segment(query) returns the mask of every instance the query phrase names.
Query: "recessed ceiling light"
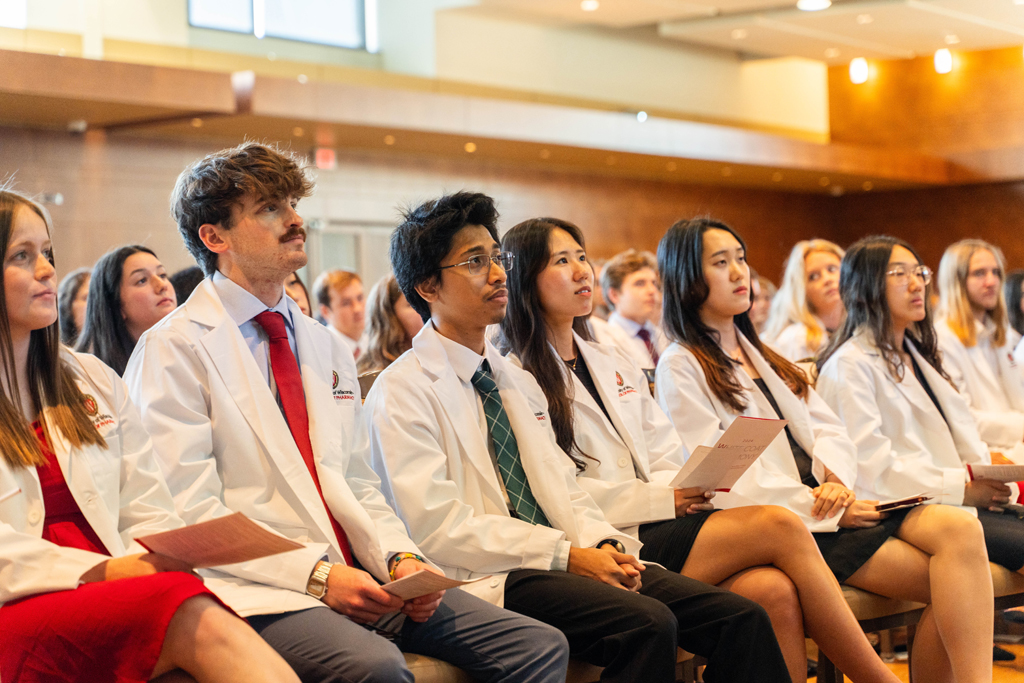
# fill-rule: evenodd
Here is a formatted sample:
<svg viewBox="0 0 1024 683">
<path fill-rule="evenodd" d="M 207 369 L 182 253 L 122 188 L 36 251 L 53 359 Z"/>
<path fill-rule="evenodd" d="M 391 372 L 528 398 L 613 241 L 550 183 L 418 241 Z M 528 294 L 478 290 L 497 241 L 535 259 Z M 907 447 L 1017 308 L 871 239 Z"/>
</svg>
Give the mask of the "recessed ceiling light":
<svg viewBox="0 0 1024 683">
<path fill-rule="evenodd" d="M 474 142 L 466 142 L 464 146 L 464 150 L 468 153 L 473 153 L 477 150 L 477 146 Z"/>
<path fill-rule="evenodd" d="M 874 20 L 873 17 L 869 14 L 859 14 L 856 19 L 857 23 L 861 25 L 871 24 Z"/>
<path fill-rule="evenodd" d="M 748 30 L 740 28 L 736 28 L 731 31 L 730 35 L 732 39 L 736 40 L 740 40 L 744 39 L 748 37 Z"/>
<path fill-rule="evenodd" d="M 394 145 L 397 139 L 392 135 L 389 134 L 384 136 L 383 141 L 385 145 L 390 146 Z"/>
<path fill-rule="evenodd" d="M 199 128 L 203 126 L 203 121 L 201 118 L 197 117 L 191 120 L 191 126 L 195 128 Z"/>
<path fill-rule="evenodd" d="M 849 75 L 850 79 L 853 84 L 863 84 L 868 80 L 869 70 L 866 59 L 859 57 L 851 60 L 849 67 Z"/>
<path fill-rule="evenodd" d="M 934 67 L 936 72 L 940 74 L 946 74 L 951 72 L 953 65 L 951 51 L 945 48 L 943 48 L 936 51 L 934 55 Z"/>
<path fill-rule="evenodd" d="M 840 57 L 841 52 L 838 48 L 829 48 L 825 50 L 824 54 L 826 58 L 833 59 Z"/>
<path fill-rule="evenodd" d="M 642 123 L 646 121 L 648 118 L 648 114 L 644 111 L 639 111 L 636 115 L 637 121 Z"/>
<path fill-rule="evenodd" d="M 297 79 L 298 83 L 303 84 L 304 84 L 308 83 L 309 77 L 305 74 L 298 74 Z"/>
<path fill-rule="evenodd" d="M 831 0 L 798 0 L 797 4 L 797 8 L 804 11 L 818 11 L 826 9 L 832 5 Z"/>
<path fill-rule="evenodd" d="M 581 0 L 580 7 L 583 11 L 590 12 L 596 11 L 600 5 L 599 0 Z"/>
<path fill-rule="evenodd" d="M 301 127 L 296 127 L 292 128 L 292 132 L 293 136 L 298 137 L 303 137 L 305 133 L 304 129 Z"/>
<path fill-rule="evenodd" d="M 944 39 L 947 45 L 953 45 L 958 44 L 961 42 L 958 36 L 954 34 L 947 34 Z"/>
</svg>

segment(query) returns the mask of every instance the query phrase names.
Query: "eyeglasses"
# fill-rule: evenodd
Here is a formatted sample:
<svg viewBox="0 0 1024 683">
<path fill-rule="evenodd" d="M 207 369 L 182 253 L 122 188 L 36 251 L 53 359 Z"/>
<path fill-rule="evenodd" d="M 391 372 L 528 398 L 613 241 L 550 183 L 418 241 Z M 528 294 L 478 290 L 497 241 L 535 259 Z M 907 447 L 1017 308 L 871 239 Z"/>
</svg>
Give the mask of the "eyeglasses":
<svg viewBox="0 0 1024 683">
<path fill-rule="evenodd" d="M 506 272 L 512 269 L 514 261 L 514 255 L 510 252 L 501 252 L 492 256 L 483 255 L 483 254 L 473 256 L 466 260 L 460 263 L 440 267 L 441 270 L 467 265 L 470 275 L 476 275 L 489 268 L 491 263 L 496 264 Z"/>
<path fill-rule="evenodd" d="M 897 265 L 886 273 L 888 276 L 893 277 L 898 286 L 905 286 L 909 284 L 909 278 L 911 274 L 920 279 L 925 287 L 931 283 L 933 272 L 929 267 L 922 265 L 911 267 L 901 265 Z"/>
</svg>

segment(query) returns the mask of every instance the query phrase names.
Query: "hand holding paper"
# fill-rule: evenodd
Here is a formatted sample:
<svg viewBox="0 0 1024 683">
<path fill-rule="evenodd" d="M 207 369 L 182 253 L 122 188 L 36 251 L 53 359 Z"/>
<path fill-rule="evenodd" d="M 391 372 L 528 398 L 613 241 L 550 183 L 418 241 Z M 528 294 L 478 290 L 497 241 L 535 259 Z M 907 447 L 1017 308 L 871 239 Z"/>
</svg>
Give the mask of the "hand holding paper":
<svg viewBox="0 0 1024 683">
<path fill-rule="evenodd" d="M 419 571 L 382 586 L 383 590 L 406 601 L 429 594 L 477 582 L 491 577 L 489 576 L 482 577 L 469 581 L 459 581 L 428 571 Z"/>
<path fill-rule="evenodd" d="M 302 544 L 272 533 L 239 512 L 175 530 L 150 535 L 135 539 L 149 551 L 180 560 L 195 568 L 201 568 L 240 563 L 302 548 Z"/>
<path fill-rule="evenodd" d="M 788 424 L 787 420 L 754 418 L 742 416 L 737 418 L 723 434 L 714 447 L 701 446 L 696 448 L 670 484 L 674 489 L 695 487 L 705 491 L 710 490 L 728 492 L 735 483 Z"/>
<path fill-rule="evenodd" d="M 984 479 L 989 479 L 1004 483 L 1011 483 L 1020 481 L 1024 481 L 1024 465 L 1015 465 L 1011 464 L 1001 465 L 986 465 L 968 464 L 967 467 L 971 480 Z"/>
</svg>

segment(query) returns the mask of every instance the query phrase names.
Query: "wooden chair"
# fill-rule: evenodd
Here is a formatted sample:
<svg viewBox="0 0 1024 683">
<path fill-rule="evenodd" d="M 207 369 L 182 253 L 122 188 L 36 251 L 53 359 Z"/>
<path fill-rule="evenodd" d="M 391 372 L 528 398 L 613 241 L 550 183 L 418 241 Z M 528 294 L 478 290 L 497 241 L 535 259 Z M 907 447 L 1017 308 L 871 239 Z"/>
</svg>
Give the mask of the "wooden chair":
<svg viewBox="0 0 1024 683">
<path fill-rule="evenodd" d="M 919 603 L 891 599 L 848 586 L 843 586 L 844 596 L 865 633 L 907 626 L 908 630 L 908 656 L 912 648 L 915 627 L 926 605 Z M 995 599 L 994 604 L 996 612 L 1024 605 L 1024 576 L 990 562 Z M 818 683 L 842 683 L 845 679 L 844 675 L 827 657 L 824 653 L 820 653 L 818 663 Z"/>
</svg>

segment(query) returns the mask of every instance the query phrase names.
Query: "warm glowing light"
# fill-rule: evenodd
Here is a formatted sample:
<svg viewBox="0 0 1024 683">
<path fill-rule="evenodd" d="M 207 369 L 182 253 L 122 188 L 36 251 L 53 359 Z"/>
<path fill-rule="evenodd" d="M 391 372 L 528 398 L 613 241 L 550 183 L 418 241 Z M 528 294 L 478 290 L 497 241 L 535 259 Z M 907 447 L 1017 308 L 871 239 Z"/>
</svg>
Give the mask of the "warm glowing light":
<svg viewBox="0 0 1024 683">
<path fill-rule="evenodd" d="M 940 74 L 946 74 L 952 72 L 953 64 L 952 55 L 949 49 L 943 48 L 936 51 L 934 55 L 934 67 L 936 72 Z"/>
<path fill-rule="evenodd" d="M 389 135 L 385 135 L 383 141 L 385 145 L 390 146 L 394 145 L 397 139 L 393 135 L 387 134 Z"/>
<path fill-rule="evenodd" d="M 477 149 L 476 143 L 472 142 L 466 142 L 464 146 L 464 150 L 468 153 L 474 153 Z"/>
<path fill-rule="evenodd" d="M 744 39 L 748 37 L 748 30 L 740 28 L 736 28 L 731 31 L 730 35 L 732 39 L 736 40 L 740 40 Z"/>
<path fill-rule="evenodd" d="M 198 118 L 193 118 L 191 121 L 191 126 L 195 128 L 199 128 L 203 126 L 203 121 L 202 119 L 197 117 Z"/>
<path fill-rule="evenodd" d="M 959 44 L 961 41 L 957 35 L 953 34 L 947 34 L 944 39 L 944 40 L 947 45 L 952 45 Z"/>
<path fill-rule="evenodd" d="M 824 53 L 825 57 L 829 59 L 833 59 L 837 58 L 841 55 L 841 51 L 837 48 L 832 47 L 825 50 Z"/>
<path fill-rule="evenodd" d="M 874 21 L 873 17 L 869 14 L 859 14 L 856 19 L 857 23 L 861 25 L 866 25 L 871 23 Z"/>
<path fill-rule="evenodd" d="M 305 133 L 304 129 L 301 127 L 294 127 L 292 131 L 293 136 L 298 137 L 302 137 L 306 134 Z"/>
<path fill-rule="evenodd" d="M 850 79 L 853 84 L 863 84 L 868 80 L 869 72 L 868 64 L 865 58 L 860 57 L 852 59 L 849 66 L 849 75 Z"/>
<path fill-rule="evenodd" d="M 600 4 L 598 0 L 581 0 L 580 6 L 583 11 L 590 12 L 596 11 L 599 8 Z"/>
<path fill-rule="evenodd" d="M 642 123 L 646 121 L 648 118 L 648 114 L 644 111 L 639 111 L 636 115 L 637 121 Z"/>
<path fill-rule="evenodd" d="M 798 0 L 797 4 L 797 8 L 804 11 L 818 11 L 826 9 L 832 5 L 831 0 Z"/>
</svg>

